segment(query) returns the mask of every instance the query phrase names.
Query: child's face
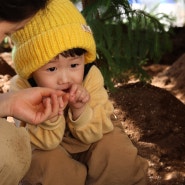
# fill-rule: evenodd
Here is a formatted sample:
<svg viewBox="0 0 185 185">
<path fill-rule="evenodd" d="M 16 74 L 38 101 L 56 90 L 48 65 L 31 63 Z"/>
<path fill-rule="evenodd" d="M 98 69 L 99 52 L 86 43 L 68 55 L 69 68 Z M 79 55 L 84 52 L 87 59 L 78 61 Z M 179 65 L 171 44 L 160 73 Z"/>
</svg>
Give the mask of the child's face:
<svg viewBox="0 0 185 185">
<path fill-rule="evenodd" d="M 84 58 L 84 54 L 80 56 L 70 57 L 65 58 L 61 55 L 52 59 L 45 65 L 33 73 L 33 77 L 39 87 L 47 87 L 60 90 L 68 90 L 71 86 L 71 85 L 75 83 L 78 84 L 82 84 L 84 72 L 84 63 L 85 59 Z"/>
</svg>

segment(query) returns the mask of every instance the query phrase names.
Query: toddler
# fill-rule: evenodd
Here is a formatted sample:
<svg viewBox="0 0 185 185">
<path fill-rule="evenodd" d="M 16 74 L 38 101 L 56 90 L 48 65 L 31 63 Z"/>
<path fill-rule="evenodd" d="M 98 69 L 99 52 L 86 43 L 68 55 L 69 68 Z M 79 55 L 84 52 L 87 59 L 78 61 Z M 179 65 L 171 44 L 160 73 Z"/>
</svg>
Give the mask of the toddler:
<svg viewBox="0 0 185 185">
<path fill-rule="evenodd" d="M 30 135 L 33 152 L 30 169 L 23 180 L 22 184 L 65 185 L 137 185 L 146 185 L 147 162 L 137 154 L 137 150 L 124 132 L 121 123 L 111 119 L 114 110 L 112 104 L 104 87 L 104 81 L 101 73 L 94 63 L 96 56 L 96 48 L 92 32 L 81 13 L 77 9 L 69 0 L 50 0 L 45 10 L 39 12 L 23 29 L 12 35 L 12 39 L 15 45 L 13 56 L 15 67 L 17 74 L 12 80 L 11 85 L 11 89 L 16 91 L 22 89 L 36 86 L 43 87 L 47 87 L 63 91 L 66 95 L 63 100 L 60 100 L 63 105 L 63 115 L 61 115 L 35 126 L 26 123 L 26 127 Z"/>
</svg>

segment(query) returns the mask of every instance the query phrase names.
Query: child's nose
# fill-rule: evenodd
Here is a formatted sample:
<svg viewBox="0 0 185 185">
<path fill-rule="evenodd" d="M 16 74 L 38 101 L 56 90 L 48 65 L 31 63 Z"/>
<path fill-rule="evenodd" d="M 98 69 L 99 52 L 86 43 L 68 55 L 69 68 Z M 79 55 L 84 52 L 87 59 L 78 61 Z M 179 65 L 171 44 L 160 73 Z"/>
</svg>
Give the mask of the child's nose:
<svg viewBox="0 0 185 185">
<path fill-rule="evenodd" d="M 68 74 L 64 71 L 59 74 L 58 83 L 60 85 L 64 83 L 67 83 L 68 81 Z"/>
</svg>

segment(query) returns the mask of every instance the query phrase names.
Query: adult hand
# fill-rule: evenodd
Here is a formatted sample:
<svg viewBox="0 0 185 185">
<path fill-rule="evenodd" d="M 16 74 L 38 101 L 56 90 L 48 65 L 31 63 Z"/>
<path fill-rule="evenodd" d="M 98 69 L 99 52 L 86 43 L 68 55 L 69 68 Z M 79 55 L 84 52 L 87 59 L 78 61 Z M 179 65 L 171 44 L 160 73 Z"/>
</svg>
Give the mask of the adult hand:
<svg viewBox="0 0 185 185">
<path fill-rule="evenodd" d="M 4 96 L 5 96 L 3 100 L 6 101 L 6 108 L 4 105 L 5 112 L 3 116 L 6 114 L 6 116 L 11 116 L 22 121 L 27 122 L 31 124 L 38 124 L 48 119 L 50 119 L 54 117 L 59 114 L 59 109 L 61 112 L 62 106 L 61 102 L 59 104 L 58 98 L 64 95 L 65 93 L 61 91 L 57 91 L 52 89 L 46 88 L 37 87 L 33 88 L 30 88 L 26 89 L 16 92 L 5 93 Z M 3 107 L 3 102 L 1 102 L 2 106 L 0 105 L 1 110 Z"/>
</svg>

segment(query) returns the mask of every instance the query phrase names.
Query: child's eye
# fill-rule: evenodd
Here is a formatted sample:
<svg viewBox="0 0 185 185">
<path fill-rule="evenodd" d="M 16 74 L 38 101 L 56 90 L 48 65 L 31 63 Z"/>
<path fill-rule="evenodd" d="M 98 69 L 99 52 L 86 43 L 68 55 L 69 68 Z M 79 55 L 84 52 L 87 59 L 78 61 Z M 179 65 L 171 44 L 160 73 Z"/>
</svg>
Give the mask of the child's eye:
<svg viewBox="0 0 185 185">
<path fill-rule="evenodd" d="M 73 68 L 77 67 L 78 64 L 71 64 L 71 68 Z"/>
<path fill-rule="evenodd" d="M 48 68 L 47 71 L 51 71 L 52 72 L 58 69 L 55 67 L 50 67 L 52 68 Z"/>
</svg>

